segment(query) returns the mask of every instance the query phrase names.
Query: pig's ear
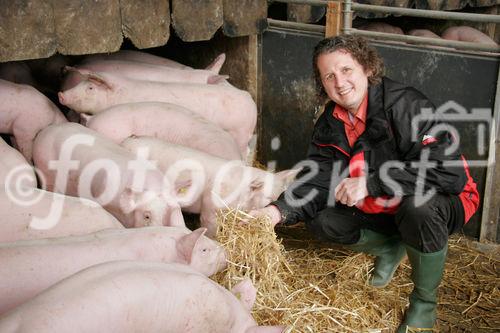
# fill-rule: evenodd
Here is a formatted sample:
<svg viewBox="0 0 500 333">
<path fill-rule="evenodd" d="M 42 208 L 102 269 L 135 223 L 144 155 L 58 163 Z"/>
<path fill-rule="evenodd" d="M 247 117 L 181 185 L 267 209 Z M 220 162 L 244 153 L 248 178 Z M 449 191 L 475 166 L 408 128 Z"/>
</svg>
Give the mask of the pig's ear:
<svg viewBox="0 0 500 333">
<path fill-rule="evenodd" d="M 227 79 L 229 79 L 229 76 L 227 75 L 214 75 L 216 74 L 209 76 L 207 79 L 207 84 L 218 84 L 226 82 Z"/>
<path fill-rule="evenodd" d="M 199 228 L 182 237 L 177 241 L 176 247 L 181 257 L 185 259 L 186 263 L 191 263 L 192 255 L 197 245 L 200 238 L 204 235 L 207 230 L 206 228 Z"/>
<path fill-rule="evenodd" d="M 64 66 L 62 70 L 63 74 L 68 74 L 66 73 L 73 72 L 79 74 L 83 76 L 88 76 L 91 72 L 91 71 L 86 69 L 73 67 L 71 66 Z"/>
<path fill-rule="evenodd" d="M 285 326 L 253 326 L 255 327 L 251 327 L 246 330 L 245 329 L 245 333 L 281 333 L 285 332 L 286 328 Z"/>
<path fill-rule="evenodd" d="M 251 280 L 247 278 L 237 284 L 231 289 L 231 293 L 237 297 L 245 308 L 250 312 L 251 311 L 255 301 L 257 291 L 253 284 Z"/>
<path fill-rule="evenodd" d="M 282 180 L 284 184 L 285 188 L 292 183 L 297 175 L 302 169 L 303 168 L 298 168 L 300 169 L 294 169 L 284 170 L 277 173 L 276 172 L 276 176 L 277 178 Z"/>
<path fill-rule="evenodd" d="M 73 71 L 77 71 L 75 67 L 69 66 L 63 66 L 60 70 L 61 75 L 64 76 L 68 74 L 68 73 Z"/>
<path fill-rule="evenodd" d="M 261 190 L 264 186 L 264 181 L 259 177 L 253 178 L 250 184 L 250 190 L 252 191 L 256 191 Z"/>
<path fill-rule="evenodd" d="M 113 87 L 110 81 L 102 76 L 94 72 L 92 72 L 87 75 L 86 76 L 88 81 L 89 81 L 99 86 L 101 86 L 107 89 L 113 90 Z"/>
<path fill-rule="evenodd" d="M 212 62 L 212 63 L 207 66 L 206 69 L 207 70 L 214 72 L 216 74 L 218 74 L 226 59 L 226 57 L 225 53 L 222 53 L 216 57 Z"/>
</svg>

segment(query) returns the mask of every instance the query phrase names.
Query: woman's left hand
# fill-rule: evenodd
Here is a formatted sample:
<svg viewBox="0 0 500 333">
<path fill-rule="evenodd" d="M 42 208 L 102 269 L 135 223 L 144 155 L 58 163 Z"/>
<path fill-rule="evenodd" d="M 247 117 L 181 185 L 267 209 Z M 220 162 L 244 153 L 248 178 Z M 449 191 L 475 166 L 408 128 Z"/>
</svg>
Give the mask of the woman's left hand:
<svg viewBox="0 0 500 333">
<path fill-rule="evenodd" d="M 368 196 L 368 192 L 366 182 L 366 177 L 359 177 L 347 178 L 343 179 L 340 183 L 335 189 L 335 196 L 336 200 L 343 204 L 351 207 L 355 205 L 366 197 Z"/>
</svg>

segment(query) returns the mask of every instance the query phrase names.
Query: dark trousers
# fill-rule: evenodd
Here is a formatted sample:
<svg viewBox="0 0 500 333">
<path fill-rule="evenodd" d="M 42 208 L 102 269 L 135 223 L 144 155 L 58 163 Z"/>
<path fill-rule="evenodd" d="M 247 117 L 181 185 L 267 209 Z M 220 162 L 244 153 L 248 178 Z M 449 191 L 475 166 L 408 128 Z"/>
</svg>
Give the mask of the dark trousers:
<svg viewBox="0 0 500 333">
<path fill-rule="evenodd" d="M 464 209 L 458 196 L 452 195 L 436 194 L 432 199 L 423 204 L 416 205 L 414 196 L 404 197 L 395 215 L 381 214 L 367 214 L 354 207 L 349 207 L 338 203 L 319 212 L 315 218 L 306 222 L 309 229 L 321 240 L 342 244 L 355 244 L 359 239 L 361 229 L 369 229 L 376 232 L 388 235 L 399 234 L 403 242 L 422 252 L 429 253 L 441 250 L 447 244 L 448 236 L 460 229 L 464 223 Z"/>
</svg>

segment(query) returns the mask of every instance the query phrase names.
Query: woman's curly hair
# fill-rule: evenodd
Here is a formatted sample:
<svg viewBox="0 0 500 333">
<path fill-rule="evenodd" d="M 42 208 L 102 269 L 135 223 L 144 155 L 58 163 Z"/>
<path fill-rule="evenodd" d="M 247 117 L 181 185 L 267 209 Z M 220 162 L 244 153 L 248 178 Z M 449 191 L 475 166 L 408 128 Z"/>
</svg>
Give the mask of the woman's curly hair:
<svg viewBox="0 0 500 333">
<path fill-rule="evenodd" d="M 319 98 L 325 98 L 327 95 L 322 84 L 321 77 L 317 65 L 317 61 L 320 55 L 331 53 L 338 50 L 343 50 L 351 54 L 351 55 L 363 68 L 365 72 L 371 71 L 372 73 L 368 78 L 369 85 L 375 85 L 381 82 L 381 79 L 384 74 L 384 65 L 382 59 L 374 47 L 370 46 L 364 37 L 353 35 L 342 35 L 324 39 L 317 44 L 314 50 L 313 57 L 313 61 L 314 77 Z"/>
</svg>

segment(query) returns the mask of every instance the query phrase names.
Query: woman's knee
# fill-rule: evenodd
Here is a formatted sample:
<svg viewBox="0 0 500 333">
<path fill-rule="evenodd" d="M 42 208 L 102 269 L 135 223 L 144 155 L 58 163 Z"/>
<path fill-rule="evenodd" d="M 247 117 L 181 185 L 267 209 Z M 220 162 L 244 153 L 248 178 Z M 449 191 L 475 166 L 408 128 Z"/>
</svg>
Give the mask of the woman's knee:
<svg viewBox="0 0 500 333">
<path fill-rule="evenodd" d="M 424 203 L 420 203 L 412 196 L 404 198 L 396 214 L 396 223 L 403 242 L 416 248 L 424 252 L 433 252 L 438 251 L 445 246 L 448 238 L 447 222 L 431 199 Z"/>
<path fill-rule="evenodd" d="M 315 218 L 310 221 L 307 225 L 311 232 L 319 239 L 324 241 L 328 241 L 341 244 L 351 244 L 355 243 L 359 240 L 360 230 L 360 223 L 353 218 L 339 213 L 333 208 L 327 208 L 317 214 Z"/>
</svg>

